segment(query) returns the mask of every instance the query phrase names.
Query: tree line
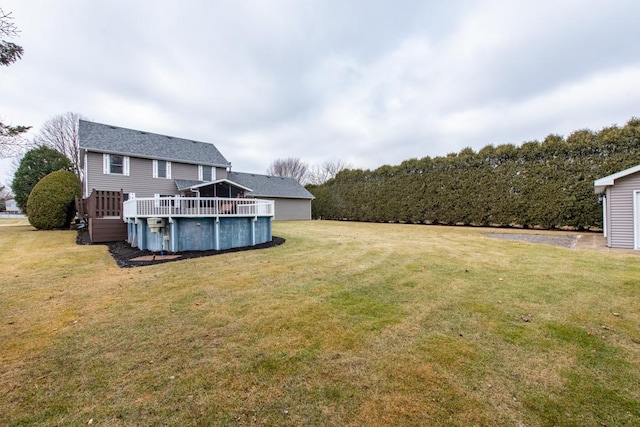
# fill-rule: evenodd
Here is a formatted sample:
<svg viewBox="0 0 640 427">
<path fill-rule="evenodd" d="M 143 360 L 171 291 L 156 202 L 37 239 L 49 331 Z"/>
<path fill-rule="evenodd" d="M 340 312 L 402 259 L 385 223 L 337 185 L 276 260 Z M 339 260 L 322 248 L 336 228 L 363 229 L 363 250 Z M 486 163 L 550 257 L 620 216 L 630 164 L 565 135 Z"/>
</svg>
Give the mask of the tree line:
<svg viewBox="0 0 640 427">
<path fill-rule="evenodd" d="M 270 164 L 266 171 L 267 175 L 293 178 L 303 185 L 309 184 L 316 185 L 320 185 L 333 178 L 341 171 L 350 167 L 349 164 L 342 160 L 328 161 L 311 166 L 298 158 L 293 157 L 276 159 Z"/>
<path fill-rule="evenodd" d="M 530 141 L 517 146 L 512 144 L 488 145 L 476 152 L 471 147 L 442 157 L 407 160 L 396 166 L 385 165 L 374 170 L 344 170 L 322 185 L 308 185 L 307 189 L 315 196 L 312 206 L 312 216 L 316 218 L 360 221 L 450 224 L 488 226 L 508 226 L 589 229 L 602 227 L 602 210 L 593 188 L 594 180 L 636 165 L 640 163 L 640 118 L 631 118 L 624 127 L 610 126 L 597 132 L 579 129 L 566 138 L 551 133 L 544 141 Z"/>
</svg>

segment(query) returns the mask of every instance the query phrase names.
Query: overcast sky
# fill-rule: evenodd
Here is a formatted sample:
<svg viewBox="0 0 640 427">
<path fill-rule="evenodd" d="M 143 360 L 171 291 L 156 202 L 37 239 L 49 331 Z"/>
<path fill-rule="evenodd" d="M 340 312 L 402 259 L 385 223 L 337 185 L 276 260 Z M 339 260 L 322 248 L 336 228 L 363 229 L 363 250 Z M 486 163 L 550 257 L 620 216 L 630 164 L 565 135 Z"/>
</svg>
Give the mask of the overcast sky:
<svg viewBox="0 0 640 427">
<path fill-rule="evenodd" d="M 295 156 L 310 164 L 341 159 L 358 168 L 371 169 L 409 159 L 445 155 L 469 146 L 477 150 L 486 145 L 541 140 L 550 133 L 565 135 L 582 128 L 597 130 L 613 124 L 624 125 L 632 116 L 640 116 L 640 4 L 638 0 L 517 1 L 513 0 L 440 1 L 418 0 L 266 0 L 262 1 L 150 0 L 3 0 L 0 8 L 12 13 L 22 34 L 13 41 L 25 47 L 24 57 L 11 66 L 0 68 L 0 117 L 7 124 L 33 125 L 32 136 L 46 119 L 71 110 L 97 122 L 214 143 L 237 171 L 264 173 L 272 159 Z M 11 161 L 0 161 L 0 182 L 10 182 Z"/>
</svg>

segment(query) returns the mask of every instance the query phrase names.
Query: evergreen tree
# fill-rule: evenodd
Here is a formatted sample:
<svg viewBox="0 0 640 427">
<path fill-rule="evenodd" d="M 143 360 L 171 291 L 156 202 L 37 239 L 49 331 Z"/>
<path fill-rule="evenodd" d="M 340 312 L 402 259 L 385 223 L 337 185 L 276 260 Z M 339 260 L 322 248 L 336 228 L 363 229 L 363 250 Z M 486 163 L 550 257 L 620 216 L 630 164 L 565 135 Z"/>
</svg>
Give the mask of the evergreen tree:
<svg viewBox="0 0 640 427">
<path fill-rule="evenodd" d="M 26 213 L 28 197 L 34 186 L 45 176 L 54 171 L 63 170 L 73 171 L 73 165 L 67 157 L 58 151 L 48 147 L 44 146 L 29 150 L 21 160 L 15 174 L 11 185 L 17 205 Z"/>
</svg>

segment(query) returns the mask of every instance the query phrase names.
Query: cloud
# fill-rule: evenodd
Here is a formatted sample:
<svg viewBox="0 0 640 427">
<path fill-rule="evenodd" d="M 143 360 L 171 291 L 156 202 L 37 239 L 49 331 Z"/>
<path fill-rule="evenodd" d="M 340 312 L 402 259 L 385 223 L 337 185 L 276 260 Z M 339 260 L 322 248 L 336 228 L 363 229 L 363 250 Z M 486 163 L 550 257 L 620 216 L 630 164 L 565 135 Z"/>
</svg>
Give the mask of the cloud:
<svg viewBox="0 0 640 427">
<path fill-rule="evenodd" d="M 621 124 L 639 112 L 640 92 L 635 89 L 640 61 L 639 29 L 634 20 L 640 13 L 640 3 L 631 0 L 514 2 L 502 0 L 444 2 L 360 0 L 346 2 L 330 0 L 219 1 L 207 2 L 192 0 L 159 5 L 151 0 L 95 2 L 76 0 L 37 3 L 8 0 L 2 8 L 13 12 L 22 34 L 17 41 L 25 47 L 25 58 L 0 70 L 0 114 L 10 122 L 38 126 L 51 116 L 73 110 L 96 121 L 215 143 L 238 170 L 263 172 L 274 158 L 295 156 L 313 164 L 341 158 L 356 167 L 374 168 L 384 164 L 397 164 L 408 158 L 441 155 L 469 146 L 478 149 L 488 144 L 515 143 L 583 128 L 596 129 L 614 123 Z"/>
</svg>

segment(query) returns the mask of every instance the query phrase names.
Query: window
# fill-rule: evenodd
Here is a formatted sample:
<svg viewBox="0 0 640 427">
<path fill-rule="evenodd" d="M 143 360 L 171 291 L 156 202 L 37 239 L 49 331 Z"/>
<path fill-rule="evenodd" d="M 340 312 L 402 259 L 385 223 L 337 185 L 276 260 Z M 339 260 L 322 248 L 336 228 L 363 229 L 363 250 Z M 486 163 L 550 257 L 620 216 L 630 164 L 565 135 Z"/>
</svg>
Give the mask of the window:
<svg viewBox="0 0 640 427">
<path fill-rule="evenodd" d="M 115 155 L 111 155 L 110 158 L 110 173 L 115 174 L 123 174 L 123 156 Z"/>
<path fill-rule="evenodd" d="M 116 174 L 120 175 L 129 176 L 129 157 L 120 155 L 108 154 L 103 154 L 103 174 Z"/>
<path fill-rule="evenodd" d="M 201 181 L 210 182 L 216 179 L 215 168 L 210 166 L 204 166 L 200 165 L 199 168 L 199 178 L 197 178 Z"/>
<path fill-rule="evenodd" d="M 167 161 L 159 160 L 153 160 L 153 178 L 162 178 L 171 179 L 171 162 Z"/>
</svg>

